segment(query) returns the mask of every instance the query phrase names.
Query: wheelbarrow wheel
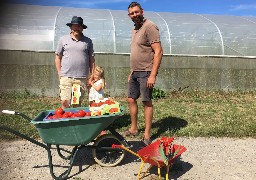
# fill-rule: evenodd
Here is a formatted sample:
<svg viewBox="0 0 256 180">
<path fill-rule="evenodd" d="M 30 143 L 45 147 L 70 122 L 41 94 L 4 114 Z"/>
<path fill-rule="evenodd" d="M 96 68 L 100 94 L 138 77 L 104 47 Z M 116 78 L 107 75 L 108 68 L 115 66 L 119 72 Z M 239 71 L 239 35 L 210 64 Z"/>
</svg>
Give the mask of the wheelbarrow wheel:
<svg viewBox="0 0 256 180">
<path fill-rule="evenodd" d="M 96 140 L 94 144 L 95 146 L 111 148 L 112 149 L 97 148 L 92 150 L 92 154 L 95 161 L 97 163 L 102 166 L 110 167 L 115 166 L 120 163 L 123 159 L 125 155 L 125 151 L 121 149 L 113 150 L 112 147 L 113 144 L 120 145 L 121 145 L 121 143 L 119 139 L 113 135 L 111 134 L 106 134 L 101 136 L 97 139 Z"/>
</svg>

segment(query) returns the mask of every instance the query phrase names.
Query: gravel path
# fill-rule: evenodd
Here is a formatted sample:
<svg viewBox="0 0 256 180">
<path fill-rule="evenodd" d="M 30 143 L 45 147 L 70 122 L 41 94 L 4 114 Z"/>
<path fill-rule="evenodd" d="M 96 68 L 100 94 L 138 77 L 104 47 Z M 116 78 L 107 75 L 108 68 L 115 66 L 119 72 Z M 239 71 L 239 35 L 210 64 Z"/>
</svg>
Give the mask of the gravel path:
<svg viewBox="0 0 256 180">
<path fill-rule="evenodd" d="M 182 154 L 180 159 L 175 164 L 169 173 L 169 178 L 183 180 L 191 179 L 214 180 L 256 180 L 256 139 L 249 138 L 243 139 L 219 138 L 176 138 L 174 143 L 184 145 L 188 150 Z M 47 180 L 52 179 L 50 173 L 48 166 L 48 159 L 46 150 L 28 141 L 22 140 L 21 141 L 7 142 L 0 142 L 0 179 L 11 180 L 11 179 L 42 180 Z M 121 179 L 126 180 L 136 180 L 140 164 L 140 160 L 135 156 L 129 153 L 127 153 L 123 161 L 117 167 L 102 167 L 95 163 L 92 157 L 91 150 L 83 150 L 79 153 L 72 170 L 69 179 L 98 180 L 105 180 L 109 179 L 113 180 L 117 180 Z M 58 175 L 63 172 L 67 166 L 67 163 L 55 154 L 53 155 L 56 175 Z M 152 168 L 144 180 L 150 180 L 157 179 L 157 168 Z M 141 142 L 133 140 L 129 142 L 135 146 L 132 150 L 136 152 L 141 146 Z M 163 168 L 162 172 L 163 178 L 164 176 L 165 170 Z M 145 169 L 149 166 L 146 164 Z"/>
</svg>

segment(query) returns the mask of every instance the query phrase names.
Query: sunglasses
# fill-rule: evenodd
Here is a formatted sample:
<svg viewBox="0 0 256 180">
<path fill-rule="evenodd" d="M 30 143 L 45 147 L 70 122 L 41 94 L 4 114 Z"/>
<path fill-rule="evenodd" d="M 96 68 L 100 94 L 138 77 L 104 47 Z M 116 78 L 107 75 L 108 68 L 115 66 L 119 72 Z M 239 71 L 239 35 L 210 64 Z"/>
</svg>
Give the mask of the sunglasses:
<svg viewBox="0 0 256 180">
<path fill-rule="evenodd" d="M 128 15 L 132 15 L 137 14 L 141 12 L 141 10 L 137 11 L 139 10 L 132 12 L 128 13 Z"/>
</svg>

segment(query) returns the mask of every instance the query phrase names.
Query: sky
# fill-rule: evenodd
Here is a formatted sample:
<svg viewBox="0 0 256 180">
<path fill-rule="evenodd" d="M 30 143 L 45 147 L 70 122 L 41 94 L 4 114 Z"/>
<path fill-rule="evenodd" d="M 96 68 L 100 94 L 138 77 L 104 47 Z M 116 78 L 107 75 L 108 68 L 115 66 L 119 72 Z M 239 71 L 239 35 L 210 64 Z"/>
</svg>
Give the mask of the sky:
<svg viewBox="0 0 256 180">
<path fill-rule="evenodd" d="M 256 0 L 137 0 L 142 6 L 145 11 L 163 12 L 184 13 L 206 14 L 223 15 L 248 16 L 256 16 Z M 132 0 L 5 0 L 5 2 L 9 3 L 28 4 L 32 5 L 55 6 L 69 7 L 82 8 L 100 9 L 123 10 L 127 10 L 128 6 Z"/>
</svg>

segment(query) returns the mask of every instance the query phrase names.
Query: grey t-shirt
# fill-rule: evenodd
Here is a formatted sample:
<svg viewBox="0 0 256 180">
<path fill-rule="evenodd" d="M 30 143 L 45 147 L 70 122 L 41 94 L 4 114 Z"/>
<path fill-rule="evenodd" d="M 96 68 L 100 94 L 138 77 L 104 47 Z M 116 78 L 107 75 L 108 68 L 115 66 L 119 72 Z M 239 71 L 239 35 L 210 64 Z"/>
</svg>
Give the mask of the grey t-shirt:
<svg viewBox="0 0 256 180">
<path fill-rule="evenodd" d="M 70 34 L 68 35 L 62 36 L 59 40 L 56 50 L 55 54 L 62 56 L 61 65 L 61 72 L 60 76 L 62 77 L 66 77 L 81 78 L 88 77 L 89 71 L 89 65 L 90 57 L 94 55 L 93 44 L 91 39 L 83 35 L 79 41 L 73 40 Z"/>
</svg>

